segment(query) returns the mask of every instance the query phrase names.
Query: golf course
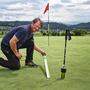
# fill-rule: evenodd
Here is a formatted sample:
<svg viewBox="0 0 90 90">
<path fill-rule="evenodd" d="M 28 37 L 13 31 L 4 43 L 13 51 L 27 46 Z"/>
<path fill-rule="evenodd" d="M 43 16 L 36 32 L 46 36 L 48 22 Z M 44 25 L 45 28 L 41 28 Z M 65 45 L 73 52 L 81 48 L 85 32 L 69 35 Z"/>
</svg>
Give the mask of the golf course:
<svg viewBox="0 0 90 90">
<path fill-rule="evenodd" d="M 67 71 L 65 75 L 65 79 L 60 79 L 61 75 L 61 71 L 60 70 L 62 66 L 64 54 L 64 36 L 51 36 L 49 40 L 49 47 L 48 44 L 48 37 L 46 36 L 42 36 L 44 37 L 35 37 L 35 41 L 39 47 L 43 48 L 47 53 L 48 67 L 49 67 L 50 75 L 51 76 L 50 79 L 47 79 L 45 74 L 45 70 L 43 58 L 39 53 L 35 51 L 34 54 L 34 61 L 40 66 L 37 68 L 32 68 L 24 66 L 25 56 L 26 54 L 25 49 L 20 50 L 23 56 L 21 59 L 21 69 L 16 71 L 12 71 L 0 66 L 0 90 L 90 90 L 90 36 L 73 36 L 72 39 L 73 40 L 67 41 L 67 46 L 66 61 L 66 65 Z M 5 58 L 4 54 L 3 54 L 0 49 L 0 57 L 4 57 Z M 1 41 L 2 37 L 1 39 L 0 37 L 0 43 Z"/>
</svg>

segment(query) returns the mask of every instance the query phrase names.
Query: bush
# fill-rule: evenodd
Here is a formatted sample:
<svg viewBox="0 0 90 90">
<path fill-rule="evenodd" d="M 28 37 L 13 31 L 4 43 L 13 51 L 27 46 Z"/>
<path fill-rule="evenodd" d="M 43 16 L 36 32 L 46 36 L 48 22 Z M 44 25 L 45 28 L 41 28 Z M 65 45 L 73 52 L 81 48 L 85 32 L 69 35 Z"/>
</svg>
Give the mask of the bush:
<svg viewBox="0 0 90 90">
<path fill-rule="evenodd" d="M 64 36 L 65 36 L 65 31 L 62 31 L 64 32 L 60 32 L 62 33 L 59 35 Z"/>
<path fill-rule="evenodd" d="M 60 36 L 60 33 L 58 32 L 52 31 L 51 34 L 53 36 Z"/>
<path fill-rule="evenodd" d="M 33 35 L 38 36 L 42 36 L 41 32 L 37 32 Z"/>
<path fill-rule="evenodd" d="M 0 31 L 0 35 L 3 35 L 5 33 L 2 31 Z"/>
<path fill-rule="evenodd" d="M 87 31 L 86 30 L 76 29 L 78 30 L 73 30 L 72 33 L 73 36 L 83 36 L 87 34 Z"/>
<path fill-rule="evenodd" d="M 51 35 L 51 31 L 49 31 L 49 34 L 47 30 L 45 31 L 46 30 L 42 31 L 41 30 L 41 34 L 44 36 L 48 36 L 48 33 L 50 37 Z"/>
</svg>

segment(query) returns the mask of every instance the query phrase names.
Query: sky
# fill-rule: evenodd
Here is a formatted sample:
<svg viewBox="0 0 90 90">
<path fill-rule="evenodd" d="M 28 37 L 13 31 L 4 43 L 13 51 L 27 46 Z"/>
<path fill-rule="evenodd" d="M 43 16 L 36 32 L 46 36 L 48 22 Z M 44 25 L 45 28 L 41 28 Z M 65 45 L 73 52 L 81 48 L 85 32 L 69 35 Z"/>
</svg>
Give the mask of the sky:
<svg viewBox="0 0 90 90">
<path fill-rule="evenodd" d="M 0 21 L 31 21 L 35 18 L 38 17 L 42 19 L 44 21 L 48 21 L 48 13 L 47 11 L 44 15 L 43 13 L 45 8 L 48 2 L 50 6 L 49 9 L 49 20 L 54 22 L 59 22 L 67 24 L 72 24 L 83 23 L 90 22 L 90 0 L 0 0 Z"/>
</svg>

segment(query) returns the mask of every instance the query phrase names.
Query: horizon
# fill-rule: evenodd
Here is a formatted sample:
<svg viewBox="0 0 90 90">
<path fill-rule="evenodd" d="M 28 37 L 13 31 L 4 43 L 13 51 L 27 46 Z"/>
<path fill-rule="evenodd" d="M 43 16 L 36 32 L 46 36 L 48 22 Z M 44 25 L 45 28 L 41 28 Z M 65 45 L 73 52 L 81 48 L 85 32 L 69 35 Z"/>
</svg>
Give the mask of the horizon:
<svg viewBox="0 0 90 90">
<path fill-rule="evenodd" d="M 60 22 L 53 21 L 49 22 L 50 23 L 57 23 L 61 24 L 59 23 L 67 25 L 72 25 L 83 24 L 90 23 L 90 22 L 79 22 L 81 23 L 77 22 L 79 23 L 74 23 L 68 24 Z M 30 21 L 21 21 L 17 20 L 19 21 L 15 20 L 17 21 L 0 21 L 1 22 L 32 22 Z M 44 23 L 48 23 L 48 22 L 49 21 L 43 21 Z"/>
</svg>

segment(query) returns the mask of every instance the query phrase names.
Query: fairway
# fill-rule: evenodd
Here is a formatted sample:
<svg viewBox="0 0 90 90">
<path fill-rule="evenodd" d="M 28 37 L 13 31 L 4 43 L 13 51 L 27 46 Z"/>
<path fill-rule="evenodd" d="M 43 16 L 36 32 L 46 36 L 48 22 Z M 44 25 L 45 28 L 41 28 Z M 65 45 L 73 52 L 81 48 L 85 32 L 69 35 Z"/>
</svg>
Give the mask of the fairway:
<svg viewBox="0 0 90 90">
<path fill-rule="evenodd" d="M 64 49 L 64 36 L 60 37 L 54 36 L 56 37 L 50 37 L 49 47 L 48 44 L 48 37 L 46 36 L 44 37 L 35 37 L 35 41 L 37 44 L 39 46 L 44 49 L 47 53 L 48 64 L 50 72 L 51 79 L 47 79 L 45 76 L 45 72 L 44 63 L 43 59 L 41 55 L 35 51 L 34 54 L 34 59 L 36 63 L 40 65 L 38 68 L 32 68 L 26 67 L 24 66 L 25 56 L 25 48 L 24 50 L 20 50 L 23 55 L 23 56 L 20 62 L 21 62 L 21 69 L 17 71 L 12 71 L 7 69 L 0 66 L 0 90 L 90 90 L 90 36 L 78 36 L 72 37 L 72 40 L 67 42 L 67 47 L 66 64 L 67 70 L 65 79 L 63 80 L 59 80 L 61 74 L 60 69 L 62 65 Z M 0 50 L 0 57 L 5 57 Z M 1 38 L 0 40 L 1 42 Z"/>
</svg>

